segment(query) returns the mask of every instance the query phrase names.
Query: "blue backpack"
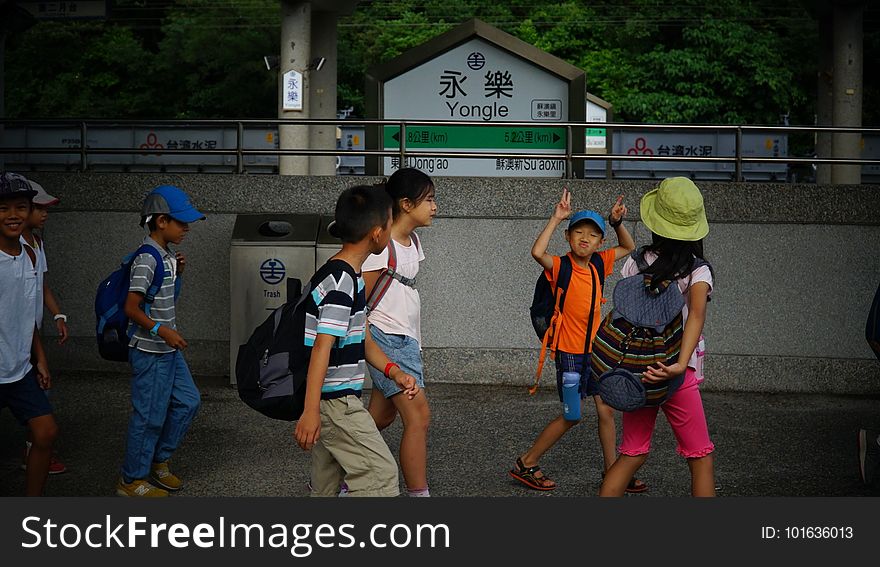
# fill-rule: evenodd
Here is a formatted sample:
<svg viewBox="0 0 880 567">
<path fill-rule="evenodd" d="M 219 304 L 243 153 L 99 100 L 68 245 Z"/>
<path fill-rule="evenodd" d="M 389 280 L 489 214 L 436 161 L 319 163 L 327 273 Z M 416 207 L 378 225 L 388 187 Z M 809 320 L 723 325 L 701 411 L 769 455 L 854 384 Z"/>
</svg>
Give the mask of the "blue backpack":
<svg viewBox="0 0 880 567">
<path fill-rule="evenodd" d="M 144 299 L 144 310 L 149 316 L 149 309 L 163 283 L 166 274 L 162 258 L 154 246 L 145 244 L 124 258 L 120 266 L 101 282 L 97 289 L 95 301 L 96 324 L 96 335 L 99 352 L 102 358 L 114 361 L 128 361 L 128 351 L 131 335 L 129 331 L 129 320 L 124 310 L 129 291 L 131 266 L 134 260 L 139 254 L 148 253 L 156 260 L 156 267 L 151 284 Z M 175 298 L 179 292 L 180 277 L 175 283 Z"/>
</svg>

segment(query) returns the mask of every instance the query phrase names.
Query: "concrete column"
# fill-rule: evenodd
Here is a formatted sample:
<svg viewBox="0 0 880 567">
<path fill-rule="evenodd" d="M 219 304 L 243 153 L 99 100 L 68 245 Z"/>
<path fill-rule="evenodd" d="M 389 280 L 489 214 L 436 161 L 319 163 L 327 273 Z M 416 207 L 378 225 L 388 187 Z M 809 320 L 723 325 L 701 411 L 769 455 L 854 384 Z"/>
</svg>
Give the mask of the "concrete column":
<svg viewBox="0 0 880 567">
<path fill-rule="evenodd" d="M 321 70 L 311 69 L 305 73 L 309 78 L 309 89 L 308 93 L 310 113 L 311 118 L 335 119 L 337 106 L 337 26 L 338 16 L 337 12 L 315 12 L 312 17 L 311 38 L 312 36 L 311 52 L 314 60 L 323 58 L 324 62 Z M 311 126 L 309 141 L 311 149 L 336 149 L 336 126 L 332 124 Z M 314 175 L 336 175 L 336 158 L 332 156 L 311 156 L 309 166 L 309 174 Z"/>
<path fill-rule="evenodd" d="M 282 13 L 279 93 L 278 114 L 279 118 L 310 118 L 310 97 L 308 65 L 311 59 L 311 36 L 312 14 L 311 2 L 294 0 L 281 0 Z M 283 81 L 284 73 L 290 70 L 295 70 L 303 74 L 302 94 L 303 98 L 302 110 L 283 110 Z M 309 149 L 309 134 L 307 126 L 279 126 L 279 149 Z M 309 171 L 309 160 L 307 156 L 279 156 L 279 174 L 284 175 L 307 175 Z"/>
<path fill-rule="evenodd" d="M 863 57 L 863 4 L 859 2 L 835 2 L 833 23 L 834 31 L 833 115 L 834 125 L 838 127 L 860 127 L 862 123 Z M 858 158 L 861 153 L 861 136 L 856 133 L 851 134 L 833 133 L 832 149 L 834 157 Z M 832 184 L 861 184 L 861 165 L 833 165 L 832 170 Z"/>
<path fill-rule="evenodd" d="M 832 17 L 831 11 L 827 9 L 827 13 L 819 14 L 819 52 L 817 76 L 817 103 L 816 126 L 831 127 L 833 123 L 833 51 L 834 47 Z M 815 149 L 818 158 L 830 158 L 832 154 L 832 133 L 817 133 Z M 816 164 L 816 184 L 831 184 L 831 164 Z"/>
</svg>

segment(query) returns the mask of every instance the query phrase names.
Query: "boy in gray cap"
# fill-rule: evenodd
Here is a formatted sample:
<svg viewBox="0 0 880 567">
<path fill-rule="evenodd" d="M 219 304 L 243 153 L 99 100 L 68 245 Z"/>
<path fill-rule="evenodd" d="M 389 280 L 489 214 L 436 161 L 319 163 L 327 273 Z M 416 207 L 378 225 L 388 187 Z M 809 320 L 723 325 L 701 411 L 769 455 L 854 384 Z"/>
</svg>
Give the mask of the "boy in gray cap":
<svg viewBox="0 0 880 567">
<path fill-rule="evenodd" d="M 177 330 L 175 306 L 186 261 L 183 254 L 170 249 L 169 244 L 180 244 L 189 230 L 189 223 L 207 218 L 190 203 L 186 194 L 176 186 L 164 185 L 152 190 L 145 199 L 141 215 L 141 225 L 149 227 L 150 235 L 144 238 L 143 245 L 153 247 L 163 263 L 165 276 L 152 302 L 145 301 L 157 267 L 156 253 L 142 253 L 136 256 L 131 266 L 129 291 L 125 306 L 126 316 L 131 320 L 129 358 L 133 373 L 131 391 L 133 411 L 129 422 L 125 458 L 116 490 L 117 495 L 131 497 L 165 497 L 182 487 L 182 481 L 170 471 L 168 461 L 181 442 L 200 405 L 200 395 L 181 352 L 188 344 Z"/>
</svg>

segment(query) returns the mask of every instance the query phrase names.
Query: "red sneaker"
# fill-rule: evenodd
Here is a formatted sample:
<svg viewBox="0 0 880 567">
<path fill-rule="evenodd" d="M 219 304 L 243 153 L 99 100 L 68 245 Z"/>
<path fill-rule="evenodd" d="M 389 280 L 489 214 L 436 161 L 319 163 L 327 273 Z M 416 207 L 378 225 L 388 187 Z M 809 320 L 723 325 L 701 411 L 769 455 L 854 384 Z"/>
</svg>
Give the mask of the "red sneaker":
<svg viewBox="0 0 880 567">
<path fill-rule="evenodd" d="M 67 471 L 66 465 L 53 453 L 50 460 L 48 474 L 53 475 L 61 474 Z M 23 451 L 21 467 L 20 465 L 21 470 L 27 470 L 27 458 L 29 449 L 27 445 Z"/>
</svg>

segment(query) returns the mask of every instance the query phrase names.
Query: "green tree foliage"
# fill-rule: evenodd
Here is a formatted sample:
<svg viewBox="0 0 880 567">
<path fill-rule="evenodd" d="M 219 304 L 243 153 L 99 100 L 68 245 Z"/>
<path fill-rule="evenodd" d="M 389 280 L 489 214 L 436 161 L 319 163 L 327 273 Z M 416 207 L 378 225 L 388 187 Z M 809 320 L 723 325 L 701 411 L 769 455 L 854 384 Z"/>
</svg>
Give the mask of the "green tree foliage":
<svg viewBox="0 0 880 567">
<path fill-rule="evenodd" d="M 635 0 L 363 0 L 352 15 L 339 21 L 339 106 L 363 115 L 364 74 L 373 66 L 391 59 L 474 16 L 586 70 L 588 92 L 613 103 L 615 120 L 635 122 L 776 124 L 784 114 L 800 125 L 814 122 L 819 11 L 814 0 L 679 0 L 675 3 Z M 16 117 L 269 118 L 277 115 L 277 76 L 263 67 L 263 55 L 277 54 L 280 31 L 279 0 L 156 0 L 115 0 L 107 23 L 43 22 L 7 39 L 6 76 L 7 116 Z M 880 106 L 871 103 L 880 93 L 880 78 L 867 71 L 880 50 L 880 4 L 867 2 L 865 17 L 865 125 L 880 122 Z"/>
</svg>

